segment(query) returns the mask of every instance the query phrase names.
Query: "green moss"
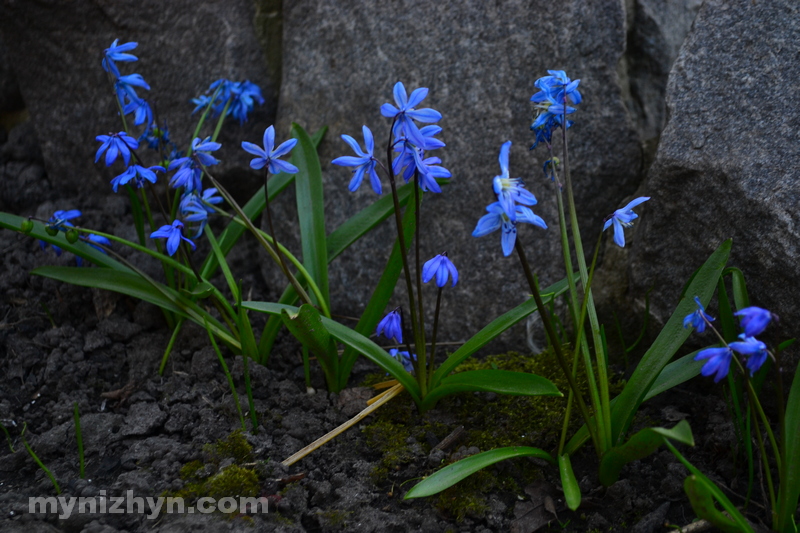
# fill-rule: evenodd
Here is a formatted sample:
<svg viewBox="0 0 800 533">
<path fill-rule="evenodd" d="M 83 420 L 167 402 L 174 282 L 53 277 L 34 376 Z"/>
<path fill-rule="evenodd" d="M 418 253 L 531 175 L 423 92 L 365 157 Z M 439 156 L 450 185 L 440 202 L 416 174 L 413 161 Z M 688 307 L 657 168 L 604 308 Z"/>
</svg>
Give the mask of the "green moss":
<svg viewBox="0 0 800 533">
<path fill-rule="evenodd" d="M 208 456 L 211 463 L 218 465 L 226 459 L 230 458 L 237 464 L 251 463 L 253 460 L 252 446 L 247 442 L 246 438 L 241 430 L 236 430 L 227 437 L 219 440 L 214 444 L 208 444 L 204 446 L 204 450 Z"/>
<path fill-rule="evenodd" d="M 237 465 L 231 465 L 212 477 L 208 478 L 203 487 L 205 493 L 209 496 L 218 500 L 224 497 L 254 497 L 258 495 L 260 488 L 260 483 L 257 475 L 253 470 L 241 467 Z"/>
<path fill-rule="evenodd" d="M 332 509 L 328 509 L 320 514 L 319 516 L 323 526 L 339 529 L 345 527 L 348 519 L 354 512 Z"/>
<path fill-rule="evenodd" d="M 180 479 L 191 482 L 199 480 L 202 476 L 203 470 L 205 466 L 203 462 L 198 460 L 190 462 L 186 464 L 180 469 L 179 474 Z"/>
</svg>

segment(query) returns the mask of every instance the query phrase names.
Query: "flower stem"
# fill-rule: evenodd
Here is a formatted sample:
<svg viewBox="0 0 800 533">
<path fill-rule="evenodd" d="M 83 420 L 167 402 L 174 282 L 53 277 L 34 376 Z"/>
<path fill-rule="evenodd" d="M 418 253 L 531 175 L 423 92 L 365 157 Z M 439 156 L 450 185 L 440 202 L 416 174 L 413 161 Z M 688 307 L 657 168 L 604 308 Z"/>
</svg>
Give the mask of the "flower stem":
<svg viewBox="0 0 800 533">
<path fill-rule="evenodd" d="M 573 376 L 562 350 L 561 343 L 552 324 L 549 314 L 541 298 L 539 290 L 519 239 L 515 239 L 515 247 L 538 310 L 548 336 L 550 338 L 559 363 L 572 391 L 577 399 L 579 408 L 599 457 L 601 451 L 597 438 L 597 432 L 587 407 L 583 399 L 576 381 Z"/>
<path fill-rule="evenodd" d="M 438 289 L 435 309 L 430 352 L 429 356 L 430 360 L 428 372 L 429 386 L 433 375 L 435 362 L 436 344 L 439 318 L 443 287 L 439 287 Z"/>
</svg>

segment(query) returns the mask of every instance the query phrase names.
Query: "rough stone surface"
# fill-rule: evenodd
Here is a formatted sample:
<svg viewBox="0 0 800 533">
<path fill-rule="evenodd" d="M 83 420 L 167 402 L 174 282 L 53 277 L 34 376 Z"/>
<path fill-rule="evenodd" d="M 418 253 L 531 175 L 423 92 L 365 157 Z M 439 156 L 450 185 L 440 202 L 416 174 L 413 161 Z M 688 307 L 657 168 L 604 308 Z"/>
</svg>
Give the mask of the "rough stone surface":
<svg viewBox="0 0 800 533">
<path fill-rule="evenodd" d="M 667 97 L 670 120 L 663 134 L 657 156 L 640 194 L 654 197 L 647 205 L 647 215 L 640 218 L 636 245 L 630 249 L 632 286 L 636 294 L 643 294 L 652 285 L 651 310 L 660 323 L 669 316 L 688 277 L 724 239 L 734 238 L 731 264 L 742 269 L 745 274 L 752 303 L 779 313 L 785 326 L 796 323 L 800 315 L 797 286 L 798 266 L 800 176 L 797 167 L 800 149 L 794 139 L 800 126 L 800 109 L 788 104 L 781 92 L 797 78 L 797 58 L 800 51 L 800 6 L 790 0 L 754 3 L 747 1 L 730 2 L 715 0 L 705 2 L 672 70 Z"/>
<path fill-rule="evenodd" d="M 599 230 L 603 218 L 636 189 L 641 162 L 640 146 L 620 89 L 618 68 L 626 47 L 626 15 L 623 2 L 596 3 L 577 0 L 564 3 L 506 1 L 490 4 L 483 2 L 423 2 L 407 0 L 388 6 L 372 2 L 322 3 L 305 0 L 284 5 L 284 55 L 277 137 L 286 138 L 290 122 L 297 121 L 311 133 L 326 124 L 330 129 L 321 149 L 329 232 L 351 215 L 376 199 L 367 183 L 353 195 L 347 189 L 349 169 L 330 165 L 331 159 L 351 152 L 339 135 L 346 134 L 361 138 L 361 126 L 367 124 L 375 133 L 378 154 L 383 153 L 390 123 L 379 114 L 380 104 L 392 101 L 392 86 L 400 79 L 409 91 L 421 86 L 431 89 L 423 104 L 443 113 L 441 138 L 448 145 L 436 153 L 454 176 L 443 194 L 426 198 L 423 207 L 422 262 L 446 249 L 461 272 L 459 286 L 445 295 L 440 340 L 463 340 L 498 315 L 523 301 L 528 290 L 515 258 L 503 259 L 498 233 L 477 240 L 470 236 L 486 205 L 493 201 L 491 178 L 499 173 L 498 154 L 501 143 L 512 139 L 511 174 L 523 177 L 540 201 L 536 211 L 551 225 L 547 232 L 531 227 L 522 228 L 519 235 L 544 285 L 563 277 L 558 241 L 557 219 L 551 183 L 542 177 L 541 164 L 547 156 L 544 147 L 529 154 L 532 83 L 549 69 L 564 69 L 574 78 L 580 78 L 584 98 L 571 133 L 571 165 L 587 243 Z M 332 267 L 331 290 L 336 312 L 347 314 L 361 313 L 385 264 L 395 231 L 388 223 L 340 257 Z M 277 219 L 292 221 L 297 217 L 293 200 L 276 207 Z M 295 223 L 280 226 L 278 238 L 298 250 L 291 236 L 297 233 Z M 277 279 L 277 269 L 266 263 L 268 279 Z M 432 312 L 435 289 L 425 291 Z"/>
<path fill-rule="evenodd" d="M 263 53 L 253 26 L 254 6 L 250 0 L 221 0 L 160 2 L 152 0 L 134 3 L 80 1 L 70 2 L 33 2 L 8 0 L 0 4 L 0 30 L 18 83 L 41 143 L 50 184 L 63 195 L 77 196 L 80 189 L 84 195 L 94 192 L 102 198 L 111 192 L 106 183 L 123 170 L 115 166 L 107 170 L 101 163 L 95 164 L 96 135 L 122 130 L 109 82 L 101 66 L 102 53 L 117 37 L 122 42 L 134 41 L 140 44 L 134 52 L 140 62 L 119 64 L 122 74 L 137 72 L 145 77 L 152 89 L 138 93 L 149 100 L 160 120 L 167 119 L 174 140 L 185 148 L 199 116 L 190 116 L 193 106 L 188 100 L 206 90 L 211 82 L 219 78 L 238 80 L 249 79 L 260 86 L 267 103 L 258 107 L 243 130 L 235 121 L 227 123 L 220 138 L 224 146 L 218 157 L 227 163 L 220 172 L 236 170 L 239 177 L 249 158 L 239 147 L 242 139 L 257 140 L 274 118 L 276 85 L 268 76 Z"/>
</svg>

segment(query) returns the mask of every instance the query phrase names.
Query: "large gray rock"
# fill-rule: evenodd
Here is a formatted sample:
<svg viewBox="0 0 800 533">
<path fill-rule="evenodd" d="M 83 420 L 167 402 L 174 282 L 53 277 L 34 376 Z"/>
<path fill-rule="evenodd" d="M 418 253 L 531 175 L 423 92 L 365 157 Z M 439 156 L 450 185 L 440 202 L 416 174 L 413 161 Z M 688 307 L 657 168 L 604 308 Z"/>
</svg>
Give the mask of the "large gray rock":
<svg viewBox="0 0 800 533">
<path fill-rule="evenodd" d="M 278 122 L 279 142 L 288 136 L 290 122 L 297 121 L 311 133 L 326 124 L 331 130 L 321 146 L 329 232 L 376 198 L 366 182 L 354 195 L 347 190 L 350 170 L 329 164 L 334 157 L 353 154 L 339 136 L 345 133 L 361 139 L 361 126 L 366 124 L 375 132 L 378 153 L 384 153 L 391 122 L 380 115 L 379 105 L 391 101 L 394 82 L 403 81 L 409 91 L 421 86 L 431 89 L 423 105 L 441 111 L 446 147 L 436 152 L 454 176 L 442 195 L 427 195 L 423 204 L 422 261 L 446 249 L 462 273 L 458 287 L 446 291 L 440 340 L 463 341 L 495 317 L 526 300 L 529 291 L 515 257 L 502 258 L 499 232 L 478 240 L 470 236 L 486 205 L 493 201 L 491 179 L 499 173 L 498 152 L 503 141 L 513 140 L 510 162 L 512 176 L 522 176 L 540 201 L 535 211 L 551 225 L 548 231 L 526 226 L 519 233 L 543 285 L 563 278 L 556 213 L 551 182 L 543 177 L 540 165 L 547 156 L 543 146 L 529 153 L 533 82 L 549 69 L 564 69 L 573 78 L 580 78 L 583 100 L 570 133 L 572 172 L 586 240 L 591 246 L 602 226 L 602 219 L 637 189 L 641 158 L 640 143 L 622 97 L 617 70 L 626 45 L 626 15 L 623 2 L 574 1 L 565 3 L 508 1 L 428 2 L 405 0 L 388 5 L 365 0 L 341 3 L 301 0 L 284 5 L 284 58 Z M 331 290 L 335 313 L 360 314 L 387 259 L 395 231 L 389 223 L 344 254 L 332 267 Z M 278 229 L 278 238 L 299 251 L 291 236 L 297 233 L 294 201 L 284 201 L 276 206 L 277 218 L 290 221 Z M 523 334 L 519 329 L 506 346 L 524 349 Z M 433 311 L 436 289 L 426 286 L 427 311 Z M 272 279 L 277 279 L 277 270 L 270 262 L 264 271 Z"/>
<path fill-rule="evenodd" d="M 257 108 L 245 128 L 241 129 L 235 121 L 227 124 L 220 139 L 224 147 L 219 153 L 228 170 L 246 166 L 248 158 L 239 145 L 243 138 L 258 138 L 265 125 L 272 122 L 275 113 L 277 84 L 269 78 L 262 51 L 253 24 L 255 10 L 251 0 L 238 0 L 107 2 L 80 0 L 69 2 L 37 2 L 6 0 L 0 3 L 0 29 L 9 59 L 41 144 L 48 178 L 54 189 L 63 196 L 99 194 L 101 199 L 111 191 L 108 181 L 123 170 L 120 162 L 110 169 L 94 161 L 97 135 L 120 131 L 121 126 L 109 81 L 101 66 L 102 52 L 118 37 L 121 43 L 135 40 L 140 45 L 132 52 L 139 57 L 139 62 L 118 64 L 123 74 L 140 73 L 150 85 L 151 91 L 140 90 L 139 94 L 149 99 L 161 121 L 167 119 L 174 140 L 186 148 L 198 117 L 189 115 L 194 107 L 188 100 L 206 90 L 212 81 L 224 77 L 235 81 L 249 79 L 261 86 L 266 104 Z M 204 132 L 210 134 L 213 123 Z"/>
<path fill-rule="evenodd" d="M 798 76 L 800 44 L 800 5 L 791 0 L 764 2 L 708 0 L 703 6 L 671 72 L 667 100 L 670 119 L 663 134 L 655 162 L 640 193 L 653 197 L 639 223 L 637 244 L 630 249 L 632 288 L 640 295 L 653 285 L 651 309 L 660 323 L 669 316 L 677 301 L 680 290 L 690 275 L 724 239 L 733 238 L 732 264 L 744 270 L 752 302 L 780 314 L 787 329 L 800 318 L 798 279 L 800 231 L 798 227 L 798 199 L 800 195 L 800 173 L 797 168 L 800 152 L 796 137 L 800 124 L 800 108 L 794 102 L 791 89 Z"/>
</svg>

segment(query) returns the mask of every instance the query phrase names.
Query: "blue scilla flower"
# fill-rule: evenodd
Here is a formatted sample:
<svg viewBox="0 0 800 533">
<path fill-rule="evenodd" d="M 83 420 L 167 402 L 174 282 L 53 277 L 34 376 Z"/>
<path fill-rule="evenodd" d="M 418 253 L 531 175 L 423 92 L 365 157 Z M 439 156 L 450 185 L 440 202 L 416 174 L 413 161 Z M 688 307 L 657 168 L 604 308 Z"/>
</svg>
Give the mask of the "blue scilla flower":
<svg viewBox="0 0 800 533">
<path fill-rule="evenodd" d="M 148 102 L 144 99 L 140 98 L 140 99 L 131 101 L 123 107 L 123 114 L 127 115 L 133 113 L 134 115 L 134 125 L 138 125 L 145 124 L 149 128 L 154 119 L 152 110 Z"/>
<path fill-rule="evenodd" d="M 141 75 L 135 73 L 128 75 L 118 77 L 115 83 L 115 90 L 118 98 L 121 105 L 125 106 L 127 102 L 138 102 L 140 99 L 136 92 L 135 87 L 139 87 L 150 91 L 150 87 Z"/>
<path fill-rule="evenodd" d="M 356 191 L 360 186 L 363 180 L 364 175 L 368 174 L 370 178 L 370 183 L 375 193 L 380 195 L 382 191 L 381 181 L 376 172 L 377 161 L 373 155 L 374 147 L 374 139 L 372 133 L 365 124 L 362 129 L 366 149 L 362 151 L 357 141 L 352 137 L 348 135 L 341 135 L 342 138 L 353 150 L 358 156 L 344 156 L 333 159 L 332 164 L 342 166 L 355 167 L 353 171 L 353 177 L 350 182 L 348 187 L 351 192 Z"/>
<path fill-rule="evenodd" d="M 135 164 L 128 167 L 123 173 L 115 177 L 111 182 L 114 192 L 117 193 L 119 185 L 125 185 L 134 179 L 137 188 L 141 188 L 145 181 L 155 184 L 157 177 L 155 172 L 165 172 L 164 168 L 160 166 L 152 166 L 148 168 Z"/>
<path fill-rule="evenodd" d="M 394 358 L 398 360 L 403 366 L 403 367 L 407 372 L 412 373 L 414 370 L 413 362 L 417 360 L 416 354 L 411 354 L 407 351 L 402 351 L 393 348 L 389 350 L 389 354 Z"/>
<path fill-rule="evenodd" d="M 195 138 L 192 143 L 192 155 L 175 159 L 170 162 L 167 171 L 177 170 L 170 181 L 170 186 L 177 188 L 183 186 L 188 193 L 196 189 L 202 189 L 202 167 L 215 165 L 220 162 L 210 154 L 210 152 L 219 150 L 222 144 L 210 141 L 210 136 L 205 139 Z"/>
<path fill-rule="evenodd" d="M 700 300 L 699 297 L 695 296 L 694 300 L 697 306 L 697 310 L 684 318 L 683 325 L 684 329 L 690 326 L 694 327 L 697 332 L 701 333 L 705 331 L 707 323 L 716 320 L 706 313 L 705 309 Z"/>
<path fill-rule="evenodd" d="M 442 162 L 440 158 L 434 157 L 423 158 L 422 150 L 413 150 L 413 157 L 416 169 L 419 173 L 420 180 L 419 185 L 420 189 L 427 192 L 441 193 L 441 188 L 437 181 L 437 178 L 447 179 L 451 177 L 450 171 L 443 167 L 439 166 Z"/>
<path fill-rule="evenodd" d="M 131 154 L 130 150 L 138 148 L 139 144 L 137 140 L 123 132 L 111 133 L 107 135 L 100 135 L 96 137 L 97 141 L 102 143 L 97 152 L 95 162 L 99 161 L 101 155 L 105 152 L 105 165 L 110 167 L 120 154 L 125 164 L 129 164 Z"/>
<path fill-rule="evenodd" d="M 238 120 L 242 125 L 247 119 L 248 114 L 254 109 L 255 102 L 261 104 L 265 103 L 259 86 L 247 80 L 233 84 L 230 91 L 232 100 L 227 113 Z"/>
<path fill-rule="evenodd" d="M 81 211 L 77 210 L 57 210 L 49 219 L 47 223 L 47 227 L 61 231 L 65 231 L 73 226 L 69 221 L 81 216 Z"/>
<path fill-rule="evenodd" d="M 168 128 L 166 122 L 162 127 L 158 127 L 155 123 L 150 123 L 137 140 L 140 144 L 143 142 L 147 142 L 148 148 L 155 150 L 159 149 L 161 143 L 163 143 L 165 147 L 170 147 L 175 148 L 175 145 L 171 142 Z"/>
<path fill-rule="evenodd" d="M 581 93 L 577 90 L 580 80 L 572 80 L 566 75 L 565 71 L 555 70 L 547 70 L 550 75 L 538 79 L 534 85 L 541 90 L 531 97 L 531 101 L 539 103 L 544 102 L 550 97 L 560 102 L 564 102 L 565 96 L 575 105 L 579 104 L 582 100 Z"/>
<path fill-rule="evenodd" d="M 747 356 L 746 366 L 750 371 L 751 376 L 758 371 L 767 359 L 768 353 L 765 343 L 753 337 L 747 336 L 746 332 L 739 335 L 740 341 L 733 342 L 729 344 L 730 348 L 743 355 Z"/>
<path fill-rule="evenodd" d="M 276 174 L 283 172 L 290 174 L 295 174 L 300 170 L 291 163 L 277 159 L 280 157 L 289 153 L 297 143 L 297 139 L 289 139 L 274 149 L 275 137 L 274 127 L 272 125 L 265 129 L 263 140 L 263 149 L 257 145 L 244 141 L 240 144 L 244 150 L 258 157 L 251 160 L 250 165 L 252 169 L 259 170 L 267 166 L 269 173 Z"/>
<path fill-rule="evenodd" d="M 502 228 L 501 237 L 501 244 L 504 255 L 507 256 L 511 254 L 515 244 L 517 231 L 516 224 L 521 222 L 528 223 L 538 226 L 544 229 L 548 228 L 545 222 L 541 217 L 534 214 L 532 210 L 524 206 L 516 205 L 515 222 L 509 218 L 500 202 L 494 202 L 485 208 L 490 213 L 485 215 L 479 220 L 475 229 L 471 235 L 475 237 L 481 237 Z"/>
<path fill-rule="evenodd" d="M 105 49 L 102 64 L 104 70 L 113 74 L 116 78 L 120 78 L 120 73 L 115 63 L 116 62 L 133 62 L 139 60 L 135 55 L 124 53 L 136 48 L 139 44 L 135 42 L 130 42 L 118 45 L 119 39 L 115 39 L 109 48 Z"/>
<path fill-rule="evenodd" d="M 499 157 L 499 161 L 501 169 L 501 174 L 493 178 L 493 188 L 496 195 L 506 214 L 512 222 L 516 220 L 516 212 L 515 205 L 518 203 L 527 206 L 534 206 L 537 202 L 535 196 L 529 191 L 524 188 L 524 183 L 521 178 L 510 178 L 509 169 L 509 153 L 512 142 L 507 140 L 501 147 Z"/>
<path fill-rule="evenodd" d="M 755 306 L 751 306 L 738 311 L 733 315 L 741 317 L 741 325 L 746 336 L 751 337 L 762 333 L 774 316 L 767 310 Z"/>
<path fill-rule="evenodd" d="M 196 249 L 195 244 L 189 239 L 183 236 L 184 225 L 180 220 L 176 219 L 169 225 L 163 225 L 157 230 L 151 233 L 150 238 L 166 238 L 166 248 L 169 255 L 172 256 L 177 250 L 182 240 L 188 243 L 192 246 L 192 249 Z"/>
<path fill-rule="evenodd" d="M 631 209 L 650 199 L 650 197 L 639 197 L 630 202 L 622 208 L 617 210 L 606 219 L 603 229 L 605 232 L 613 223 L 614 229 L 614 242 L 621 247 L 625 247 L 624 227 L 629 227 L 633 225 L 633 221 L 639 216 Z"/>
<path fill-rule="evenodd" d="M 407 137 L 412 142 L 422 148 L 425 144 L 425 140 L 414 120 L 424 123 L 434 123 L 439 121 L 443 115 L 437 111 L 429 108 L 415 109 L 426 97 L 428 93 L 428 88 L 419 88 L 414 90 L 409 97 L 402 82 L 397 82 L 392 90 L 397 107 L 388 103 L 383 104 L 380 109 L 383 116 L 394 119 L 393 134 L 395 138 Z"/>
<path fill-rule="evenodd" d="M 383 334 L 387 339 L 393 339 L 399 343 L 403 343 L 402 320 L 402 316 L 399 308 L 396 309 L 387 314 L 379 323 L 376 329 L 376 334 L 379 335 Z"/>
<path fill-rule="evenodd" d="M 447 251 L 437 255 L 433 258 L 429 260 L 423 265 L 422 274 L 422 282 L 427 283 L 435 277 L 438 288 L 442 288 L 446 285 L 448 278 L 452 279 L 451 287 L 455 286 L 458 281 L 458 271 L 453 263 L 447 256 Z"/>
<path fill-rule="evenodd" d="M 107 255 L 108 252 L 101 246 L 105 246 L 107 247 L 111 246 L 111 241 L 106 237 L 98 235 L 93 234 L 89 234 L 88 237 L 82 239 L 93 248 Z M 83 266 L 83 258 L 76 255 L 75 258 L 76 262 L 79 267 Z"/>
<path fill-rule="evenodd" d="M 215 212 L 213 205 L 219 204 L 223 201 L 222 197 L 216 195 L 218 191 L 216 188 L 210 188 L 203 191 L 201 195 L 196 191 L 185 193 L 182 198 L 179 207 L 182 217 L 185 222 L 200 223 L 193 238 L 197 238 L 202 235 L 209 216 Z"/>
<path fill-rule="evenodd" d="M 715 374 L 714 382 L 717 383 L 728 374 L 733 353 L 730 347 L 720 347 L 718 348 L 708 348 L 701 351 L 694 358 L 695 361 L 708 360 L 701 369 L 701 374 L 707 377 Z"/>
</svg>

